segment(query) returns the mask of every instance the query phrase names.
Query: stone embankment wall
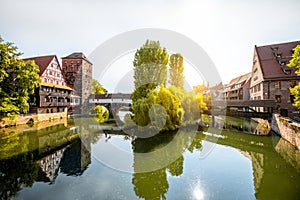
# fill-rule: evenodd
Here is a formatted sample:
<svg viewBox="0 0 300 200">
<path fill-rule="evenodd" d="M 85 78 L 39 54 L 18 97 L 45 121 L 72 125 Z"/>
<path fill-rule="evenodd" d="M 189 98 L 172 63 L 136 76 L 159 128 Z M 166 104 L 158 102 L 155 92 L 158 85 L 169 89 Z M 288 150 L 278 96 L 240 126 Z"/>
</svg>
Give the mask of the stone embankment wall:
<svg viewBox="0 0 300 200">
<path fill-rule="evenodd" d="M 281 137 L 289 142 L 300 150 L 300 123 L 298 123 L 289 119 L 290 118 L 282 117 L 278 114 L 274 114 L 272 120 L 271 126 L 272 130 L 276 132 L 277 134 L 281 135 Z"/>
<path fill-rule="evenodd" d="M 63 112 L 55 113 L 39 114 L 35 114 L 21 115 L 13 122 L 1 121 L 0 119 L 0 128 L 12 126 L 25 124 L 29 123 L 33 123 L 45 121 L 50 121 L 56 119 L 66 118 L 67 116 L 67 112 L 65 111 Z"/>
</svg>

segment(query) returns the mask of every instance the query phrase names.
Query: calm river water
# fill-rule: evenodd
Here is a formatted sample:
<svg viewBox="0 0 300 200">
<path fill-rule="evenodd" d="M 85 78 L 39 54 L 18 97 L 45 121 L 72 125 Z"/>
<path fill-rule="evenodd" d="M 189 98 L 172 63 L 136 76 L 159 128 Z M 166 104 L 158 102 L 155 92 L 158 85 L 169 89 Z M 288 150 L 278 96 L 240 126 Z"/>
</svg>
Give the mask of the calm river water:
<svg viewBox="0 0 300 200">
<path fill-rule="evenodd" d="M 51 199 L 55 200 L 76 199 L 177 199 L 181 200 L 190 199 L 300 199 L 300 153 L 288 143 L 276 136 L 258 136 L 234 130 L 226 130 L 210 129 L 202 131 L 181 130 L 177 132 L 161 134 L 148 138 L 133 138 L 119 131 L 108 130 L 114 128 L 109 125 L 101 127 L 91 119 L 79 123 L 60 121 L 52 122 L 53 126 L 47 127 L 44 123 L 34 127 L 21 127 L 5 129 L 0 129 L 0 199 Z M 239 125 L 239 129 L 252 132 L 251 128 L 246 128 Z M 252 128 L 256 123 L 251 123 Z M 108 129 L 104 132 L 100 129 Z"/>
</svg>

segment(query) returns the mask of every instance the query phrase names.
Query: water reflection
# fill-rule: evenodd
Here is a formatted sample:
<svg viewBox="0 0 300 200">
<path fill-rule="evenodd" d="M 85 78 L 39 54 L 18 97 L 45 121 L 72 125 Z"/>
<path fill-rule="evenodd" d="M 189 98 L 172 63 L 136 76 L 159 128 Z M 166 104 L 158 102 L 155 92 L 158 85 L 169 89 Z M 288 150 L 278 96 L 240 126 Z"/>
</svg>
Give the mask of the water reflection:
<svg viewBox="0 0 300 200">
<path fill-rule="evenodd" d="M 184 158 L 183 156 L 186 146 L 191 153 L 196 149 L 199 150 L 203 147 L 202 146 L 201 142 L 204 136 L 199 134 L 194 138 L 194 133 L 183 133 L 190 136 L 188 137 L 181 135 L 178 137 L 176 137 L 176 145 L 172 147 L 174 148 L 174 152 L 180 150 L 180 156 L 174 161 L 170 163 L 166 166 L 158 170 L 142 173 L 134 173 L 132 179 L 132 183 L 134 187 L 135 194 L 140 198 L 146 199 L 166 199 L 166 194 L 169 188 L 167 172 L 169 172 L 170 176 L 181 176 L 183 173 Z M 149 159 L 149 154 L 142 156 L 138 153 L 148 153 L 158 148 L 162 148 L 166 145 L 171 141 L 174 140 L 174 135 L 177 133 L 170 133 L 168 134 L 163 134 L 148 138 L 138 138 L 132 141 L 132 146 L 134 154 L 134 161 L 133 165 L 136 172 L 145 171 L 140 168 L 148 168 L 147 163 L 152 162 L 158 163 L 169 158 L 172 152 L 167 152 L 166 154 L 154 155 L 156 154 L 151 154 Z"/>
<path fill-rule="evenodd" d="M 220 144 L 233 147 L 237 149 L 246 157 L 251 160 L 253 173 L 255 192 L 256 199 L 280 199 L 284 197 L 286 199 L 297 199 L 300 194 L 300 175 L 297 171 L 300 165 L 298 158 L 294 158 L 287 156 L 289 153 L 295 155 L 293 156 L 299 155 L 299 151 L 295 150 L 292 146 L 292 145 L 275 135 L 271 135 L 272 139 L 268 137 L 258 136 L 223 130 L 219 138 L 217 143 Z M 289 157 L 290 162 L 284 162 L 281 160 L 285 157 Z M 207 136 L 207 141 L 212 140 L 211 136 Z M 285 153 L 277 153 L 281 151 Z M 294 149 L 294 151 L 290 150 Z"/>
<path fill-rule="evenodd" d="M 132 152 L 132 166 L 135 173 L 129 174 L 116 171 L 94 162 L 91 158 L 91 145 L 105 145 L 116 138 L 113 131 L 101 133 L 89 128 L 89 122 L 78 126 L 59 124 L 46 128 L 21 132 L 13 131 L 0 135 L 0 199 L 9 199 L 13 197 L 23 198 L 23 192 L 17 193 L 25 187 L 36 197 L 54 188 L 44 186 L 49 184 L 58 186 L 70 193 L 85 193 L 85 197 L 90 197 L 98 192 L 97 187 L 87 188 L 98 184 L 103 180 L 110 182 L 103 191 L 108 193 L 100 193 L 92 197 L 100 199 L 104 196 L 117 199 L 117 195 L 122 195 L 128 199 L 138 198 L 147 199 L 212 199 L 236 197 L 246 197 L 240 193 L 247 192 L 253 195 L 247 198 L 268 199 L 297 199 L 300 195 L 300 152 L 287 142 L 275 136 L 263 137 L 226 130 L 221 131 L 210 129 L 210 133 L 205 132 L 196 134 L 185 131 L 178 133 L 167 133 L 148 138 L 132 138 L 128 136 L 118 136 Z M 221 151 L 216 155 L 200 160 L 200 154 L 205 148 L 205 144 L 211 141 L 216 142 L 216 137 Z M 240 176 L 241 167 L 248 167 L 233 159 L 227 161 L 225 157 L 233 154 L 238 158 L 241 157 L 249 163 L 250 177 L 254 182 L 248 181 L 246 176 Z M 162 149 L 173 141 L 172 149 L 167 151 L 161 151 L 161 154 L 148 154 Z M 144 170 L 150 165 L 158 165 L 162 163 L 167 163 L 158 169 L 151 171 Z M 39 189 L 40 185 L 32 187 L 35 182 L 44 183 L 43 190 Z M 218 160 L 225 159 L 227 165 L 218 165 Z M 114 193 L 114 185 L 118 185 L 119 194 Z M 239 183 L 234 182 L 234 176 L 236 172 Z M 227 153 L 226 149 L 234 150 L 232 154 Z M 252 185 L 252 190 L 243 186 Z M 80 176 L 80 181 L 75 181 L 77 176 Z M 52 199 L 59 198 L 54 193 Z M 240 186 L 247 189 L 243 190 L 235 186 Z M 91 176 L 86 176 L 88 171 Z M 92 191 L 91 194 L 84 190 Z M 69 191 L 78 189 L 80 191 Z M 133 196 L 129 195 L 130 191 Z M 221 196 L 217 196 L 220 192 Z"/>
<path fill-rule="evenodd" d="M 67 127 L 63 124 L 53 126 L 36 130 L 27 131 L 20 134 L 15 131 L 10 131 L 9 133 L 1 135 L 0 144 L 0 199 L 9 199 L 17 194 L 18 191 L 25 187 L 32 187 L 34 182 L 46 182 L 50 184 L 54 184 L 59 171 L 68 175 L 73 175 L 77 176 L 82 174 L 91 162 L 90 142 L 88 137 L 81 139 L 78 136 L 82 134 L 76 129 Z M 83 143 L 86 139 L 88 142 Z"/>
</svg>

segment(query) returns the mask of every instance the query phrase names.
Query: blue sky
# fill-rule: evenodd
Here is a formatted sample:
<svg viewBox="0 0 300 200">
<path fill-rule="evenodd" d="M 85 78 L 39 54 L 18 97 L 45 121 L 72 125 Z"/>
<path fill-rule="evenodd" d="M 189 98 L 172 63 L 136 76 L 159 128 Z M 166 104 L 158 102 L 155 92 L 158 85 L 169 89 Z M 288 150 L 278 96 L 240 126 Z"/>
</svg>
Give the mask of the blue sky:
<svg viewBox="0 0 300 200">
<path fill-rule="evenodd" d="M 214 62 L 224 83 L 229 82 L 232 78 L 251 71 L 251 67 L 254 45 L 259 46 L 269 44 L 300 40 L 300 1 L 296 0 L 250 0 L 173 0 L 154 0 L 150 1 L 132 0 L 117 0 L 113 1 L 95 0 L 80 1 L 76 0 L 67 0 L 63 1 L 55 0 L 46 0 L 42 1 L 36 0 L 1 0 L 0 13 L 0 35 L 6 41 L 14 42 L 24 54 L 24 57 L 52 54 L 62 57 L 76 51 L 84 52 L 87 56 L 99 45 L 113 36 L 124 32 L 142 28 L 159 28 L 171 30 L 183 34 L 193 40 L 203 48 Z M 111 89 L 110 81 L 101 83 L 107 88 Z M 201 83 L 201 79 L 193 78 L 192 84 Z"/>
</svg>

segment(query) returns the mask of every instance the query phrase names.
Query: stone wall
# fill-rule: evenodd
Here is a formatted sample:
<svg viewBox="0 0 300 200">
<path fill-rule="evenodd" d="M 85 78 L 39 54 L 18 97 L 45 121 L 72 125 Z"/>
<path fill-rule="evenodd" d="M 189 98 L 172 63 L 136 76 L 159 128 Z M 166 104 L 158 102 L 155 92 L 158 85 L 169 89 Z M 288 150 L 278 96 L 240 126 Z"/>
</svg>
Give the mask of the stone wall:
<svg viewBox="0 0 300 200">
<path fill-rule="evenodd" d="M 12 126 L 25 124 L 29 123 L 33 123 L 45 121 L 50 121 L 55 119 L 59 119 L 66 118 L 67 116 L 67 109 L 65 109 L 64 112 L 55 113 L 37 114 L 31 114 L 21 115 L 14 121 L 13 122 L 3 121 L 0 120 L 0 128 Z"/>
<path fill-rule="evenodd" d="M 274 114 L 272 119 L 271 128 L 284 139 L 288 141 L 300 150 L 300 124 L 289 119 L 290 118 L 282 117 L 278 114 Z"/>
</svg>

